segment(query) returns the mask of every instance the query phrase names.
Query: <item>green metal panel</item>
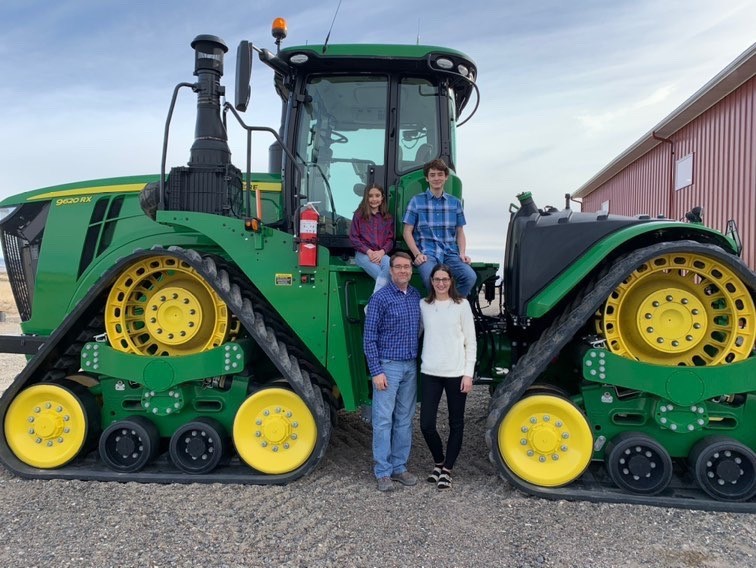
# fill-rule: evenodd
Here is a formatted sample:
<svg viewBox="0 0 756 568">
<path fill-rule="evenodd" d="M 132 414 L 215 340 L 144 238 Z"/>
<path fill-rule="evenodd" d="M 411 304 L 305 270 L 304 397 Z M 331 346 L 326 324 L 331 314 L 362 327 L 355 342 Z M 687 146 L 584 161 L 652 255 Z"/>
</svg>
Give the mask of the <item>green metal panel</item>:
<svg viewBox="0 0 756 568">
<path fill-rule="evenodd" d="M 118 351 L 103 343 L 86 343 L 81 353 L 81 368 L 86 372 L 136 382 L 151 390 L 162 391 L 189 381 L 223 375 L 240 373 L 244 368 L 251 348 L 250 341 L 228 343 L 200 353 L 176 357 L 145 356 Z"/>
<path fill-rule="evenodd" d="M 608 441 L 619 433 L 628 431 L 644 433 L 661 442 L 673 456 L 686 457 L 694 444 L 707 435 L 718 434 L 730 436 L 752 447 L 756 442 L 756 421 L 753 408 L 756 403 L 756 394 L 742 395 L 743 401 L 739 404 L 725 404 L 717 397 L 733 393 L 746 393 L 756 390 L 756 358 L 728 365 L 702 367 L 685 367 L 652 365 L 621 357 L 600 349 L 587 350 L 583 360 L 583 378 L 595 384 L 582 386 L 582 394 L 587 414 L 597 436 L 602 435 Z M 619 396 L 616 386 L 625 389 L 623 396 Z"/>
<path fill-rule="evenodd" d="M 756 356 L 740 362 L 725 365 L 688 367 L 654 365 L 637 361 L 616 355 L 608 351 L 599 349 L 589 349 L 583 359 L 583 377 L 587 380 L 651 393 L 668 400 L 677 405 L 686 406 L 725 394 L 756 391 Z"/>
<path fill-rule="evenodd" d="M 328 336 L 328 351 L 327 368 L 336 381 L 346 410 L 352 411 L 361 405 L 369 403 L 369 384 L 370 378 L 366 365 L 363 348 L 364 310 L 375 283 L 361 268 L 353 265 L 336 266 L 331 267 Z"/>
<path fill-rule="evenodd" d="M 477 357 L 476 366 L 478 374 L 483 377 L 495 379 L 496 384 L 506 379 L 506 375 L 511 368 L 512 364 L 512 353 L 511 338 L 502 330 L 492 331 L 485 334 L 478 334 L 477 339 Z"/>
<path fill-rule="evenodd" d="M 138 192 L 148 183 L 160 181 L 158 175 L 142 175 L 100 179 L 57 185 L 33 190 L 8 197 L 0 202 L 0 207 L 16 205 L 28 202 L 51 200 L 53 205 L 75 205 L 72 201 L 68 203 L 57 203 L 58 200 L 70 200 L 76 197 L 91 196 L 103 193 L 115 193 Z"/>
<path fill-rule="evenodd" d="M 242 189 L 245 191 L 249 190 L 251 185 L 252 193 L 250 194 L 251 216 L 259 218 L 269 224 L 277 221 L 283 219 L 283 198 L 281 177 L 280 174 L 270 174 L 253 172 L 251 175 L 251 184 L 246 181 L 246 174 Z M 256 198 L 255 191 L 261 191 L 261 197 L 262 209 L 260 213 L 256 209 Z"/>
<path fill-rule="evenodd" d="M 79 203 L 83 203 L 81 199 L 77 202 L 72 201 L 77 197 L 111 194 L 138 193 L 147 183 L 159 183 L 160 178 L 158 174 L 149 175 L 129 176 L 88 180 L 52 186 L 36 189 L 10 196 L 0 201 L 0 207 L 7 207 L 30 202 L 50 200 L 53 205 L 67 205 Z M 277 174 L 251 172 L 253 190 L 256 184 L 263 184 L 263 192 L 280 192 L 281 176 Z M 272 201 L 280 201 L 280 197 L 275 197 Z M 57 203 L 58 200 L 68 200 L 68 202 Z M 245 189 L 249 186 L 245 183 Z M 277 191 L 274 186 L 278 186 Z"/>
<path fill-rule="evenodd" d="M 419 45 L 364 44 L 334 44 L 328 46 L 324 53 L 323 45 L 311 45 L 291 46 L 281 50 L 281 55 L 286 56 L 300 52 L 310 52 L 322 58 L 335 57 L 362 57 L 379 59 L 384 58 L 402 58 L 421 59 L 432 53 L 454 55 L 471 61 L 469 56 L 459 51 L 444 47 Z"/>
<path fill-rule="evenodd" d="M 580 401 L 584 406 L 587 418 L 594 432 L 594 437 L 598 442 L 593 459 L 603 459 L 607 443 L 622 432 L 630 432 L 646 434 L 664 446 L 672 457 L 687 457 L 695 444 L 706 436 L 723 435 L 736 439 L 750 447 L 756 446 L 756 394 L 745 395 L 741 405 L 728 405 L 707 401 L 697 404 L 695 413 L 687 408 L 687 419 L 683 408 L 677 409 L 679 423 L 696 424 L 692 429 L 679 427 L 672 431 L 669 421 L 663 424 L 659 420 L 661 413 L 661 407 L 669 407 L 668 403 L 652 395 L 641 394 L 621 397 L 614 386 L 591 383 L 583 387 Z M 696 422 L 700 415 L 706 417 L 703 426 Z"/>
<path fill-rule="evenodd" d="M 537 318 L 541 317 L 547 313 L 563 298 L 605 258 L 622 245 L 635 238 L 667 230 L 675 231 L 683 227 L 688 231 L 700 232 L 706 241 L 714 241 L 730 252 L 736 252 L 731 240 L 726 238 L 719 232 L 706 227 L 669 221 L 660 221 L 635 225 L 616 232 L 604 238 L 586 252 L 556 279 L 534 297 L 527 305 L 526 312 L 528 317 Z"/>
<path fill-rule="evenodd" d="M 180 427 L 192 420 L 202 417 L 211 417 L 219 421 L 230 434 L 237 410 L 247 397 L 249 380 L 244 377 L 234 376 L 227 389 L 208 388 L 200 381 L 194 381 L 182 384 L 165 391 L 154 391 L 136 383 L 114 378 L 102 377 L 97 390 L 102 400 L 102 424 L 104 428 L 117 421 L 134 416 L 150 416 L 152 422 L 156 425 L 161 436 L 169 437 Z M 174 410 L 168 413 L 169 408 Z"/>
</svg>

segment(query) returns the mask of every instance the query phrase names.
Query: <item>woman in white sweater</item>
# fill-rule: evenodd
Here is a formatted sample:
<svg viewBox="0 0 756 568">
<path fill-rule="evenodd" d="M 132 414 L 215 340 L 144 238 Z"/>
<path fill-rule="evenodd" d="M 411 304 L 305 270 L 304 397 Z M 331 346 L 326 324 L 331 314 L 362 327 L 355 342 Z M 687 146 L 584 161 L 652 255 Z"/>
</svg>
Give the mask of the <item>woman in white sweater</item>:
<svg viewBox="0 0 756 568">
<path fill-rule="evenodd" d="M 421 418 L 421 430 L 433 457 L 434 467 L 427 480 L 436 483 L 439 489 L 451 488 L 452 470 L 461 448 L 464 425 L 464 412 L 467 394 L 472 388 L 472 379 L 476 358 L 476 340 L 473 317 L 468 301 L 457 293 L 449 266 L 440 263 L 431 272 L 431 289 L 427 298 L 421 300 L 420 304 L 424 333 L 421 363 L 421 389 L 422 395 Z M 449 435 L 445 454 L 441 439 L 436 428 L 439 403 L 444 390 L 446 392 L 449 420 Z"/>
</svg>

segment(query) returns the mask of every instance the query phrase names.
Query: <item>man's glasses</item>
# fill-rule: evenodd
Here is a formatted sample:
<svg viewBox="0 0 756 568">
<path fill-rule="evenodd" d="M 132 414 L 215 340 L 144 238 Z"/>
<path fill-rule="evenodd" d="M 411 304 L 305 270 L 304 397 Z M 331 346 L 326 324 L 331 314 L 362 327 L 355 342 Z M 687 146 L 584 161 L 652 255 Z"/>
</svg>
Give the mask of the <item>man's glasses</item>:
<svg viewBox="0 0 756 568">
<path fill-rule="evenodd" d="M 451 279 L 449 278 L 434 278 L 431 280 L 435 283 L 446 283 L 450 282 Z"/>
</svg>

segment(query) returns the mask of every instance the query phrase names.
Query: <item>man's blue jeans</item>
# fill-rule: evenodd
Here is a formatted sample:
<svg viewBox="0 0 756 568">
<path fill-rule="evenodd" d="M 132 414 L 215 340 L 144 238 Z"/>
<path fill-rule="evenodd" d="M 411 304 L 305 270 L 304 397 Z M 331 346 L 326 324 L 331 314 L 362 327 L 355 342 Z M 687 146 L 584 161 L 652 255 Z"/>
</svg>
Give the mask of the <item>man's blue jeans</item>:
<svg viewBox="0 0 756 568">
<path fill-rule="evenodd" d="M 476 282 L 477 276 L 475 272 L 471 266 L 463 262 L 459 254 L 454 253 L 444 255 L 442 259 L 427 255 L 427 260 L 422 264 L 418 266 L 418 270 L 425 286 L 427 291 L 431 290 L 430 276 L 433 269 L 437 264 L 442 263 L 448 265 L 454 278 L 456 288 L 461 296 L 467 297 L 472 289 Z"/>
<path fill-rule="evenodd" d="M 387 285 L 390 279 L 390 259 L 389 255 L 384 255 L 381 260 L 380 264 L 373 263 L 367 255 L 356 251 L 355 254 L 355 263 L 359 266 L 369 275 L 375 280 L 374 293 Z"/>
<path fill-rule="evenodd" d="M 416 373 L 417 363 L 415 359 L 404 361 L 381 360 L 381 363 L 389 386 L 384 390 L 373 389 L 372 406 L 374 472 L 376 479 L 402 473 L 407 470 L 406 466 L 411 450 L 413 418 L 415 413 L 417 388 Z"/>
</svg>

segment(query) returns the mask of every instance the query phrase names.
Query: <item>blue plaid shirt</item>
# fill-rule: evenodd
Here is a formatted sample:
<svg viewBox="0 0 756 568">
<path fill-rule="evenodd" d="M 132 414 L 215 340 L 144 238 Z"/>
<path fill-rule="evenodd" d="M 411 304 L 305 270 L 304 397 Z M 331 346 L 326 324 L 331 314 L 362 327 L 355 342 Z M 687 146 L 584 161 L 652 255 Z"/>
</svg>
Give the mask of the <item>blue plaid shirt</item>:
<svg viewBox="0 0 756 568">
<path fill-rule="evenodd" d="M 371 378 L 384 372 L 381 364 L 382 360 L 404 361 L 416 359 L 418 352 L 418 341 L 420 321 L 420 293 L 410 285 L 405 294 L 392 281 L 372 296 L 369 302 L 366 316 L 364 332 L 364 350 Z"/>
<path fill-rule="evenodd" d="M 466 224 L 464 213 L 461 201 L 455 197 L 444 192 L 440 197 L 435 197 L 429 188 L 423 193 L 416 195 L 411 199 L 402 223 L 414 226 L 413 237 L 421 253 L 440 260 L 446 255 L 459 254 L 459 249 L 456 238 L 457 228 Z"/>
</svg>

